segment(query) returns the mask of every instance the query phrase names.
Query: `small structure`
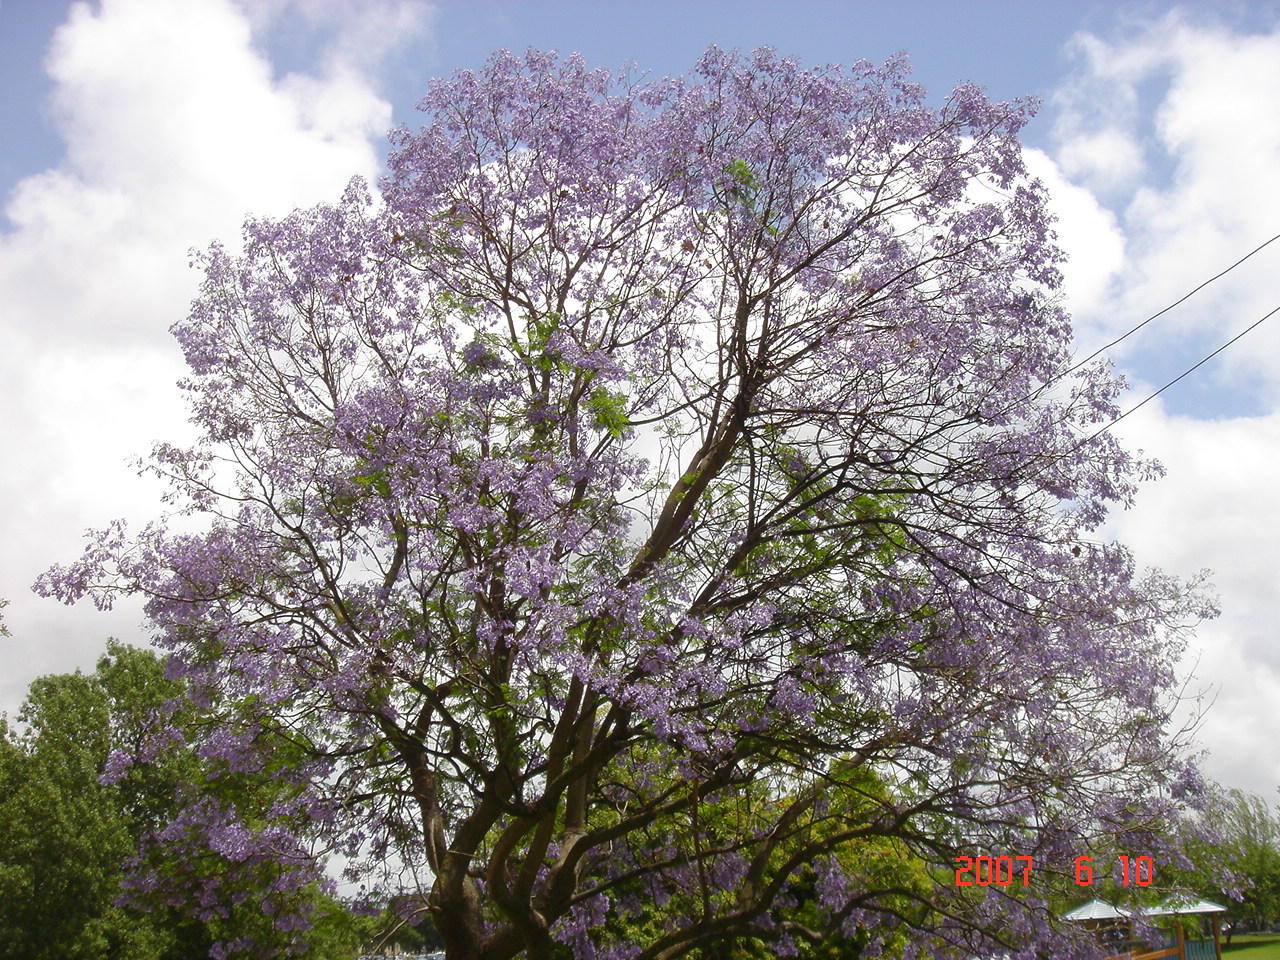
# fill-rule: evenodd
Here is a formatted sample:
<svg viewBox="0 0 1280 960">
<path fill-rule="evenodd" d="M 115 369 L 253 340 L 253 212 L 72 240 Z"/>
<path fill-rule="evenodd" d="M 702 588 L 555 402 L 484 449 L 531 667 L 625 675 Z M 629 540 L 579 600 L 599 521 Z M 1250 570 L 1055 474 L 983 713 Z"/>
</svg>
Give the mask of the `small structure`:
<svg viewBox="0 0 1280 960">
<path fill-rule="evenodd" d="M 1087 929 L 1093 932 L 1099 944 L 1114 950 L 1117 956 L 1131 954 L 1135 948 L 1147 945 L 1133 938 L 1133 917 L 1129 910 L 1095 898 L 1063 915 L 1061 919 L 1082 924 Z"/>
<path fill-rule="evenodd" d="M 1115 906 L 1099 899 L 1094 899 L 1064 914 L 1060 919 L 1077 922 L 1112 920 L 1130 917 L 1129 911 Z"/>
<path fill-rule="evenodd" d="M 1227 907 L 1200 898 L 1185 896 L 1170 896 L 1156 907 L 1145 912 L 1150 916 L 1196 915 L 1208 919 L 1211 933 L 1211 942 L 1206 936 L 1196 940 L 1186 940 L 1181 925 L 1176 928 L 1178 954 L 1167 954 L 1167 956 L 1176 956 L 1181 960 L 1222 960 L 1221 947 L 1221 914 L 1226 911 Z"/>
<path fill-rule="evenodd" d="M 1116 906 L 1097 899 L 1088 902 L 1061 916 L 1064 920 L 1083 923 L 1087 928 L 1095 931 L 1101 944 L 1117 949 L 1116 957 L 1127 956 L 1136 960 L 1221 960 L 1220 915 L 1227 907 L 1200 898 L 1172 895 L 1154 907 L 1131 909 Z M 1212 938 L 1186 939 L 1181 925 L 1176 926 L 1166 943 L 1154 949 L 1149 943 L 1134 939 L 1133 920 L 1176 915 L 1198 915 L 1209 919 Z"/>
</svg>

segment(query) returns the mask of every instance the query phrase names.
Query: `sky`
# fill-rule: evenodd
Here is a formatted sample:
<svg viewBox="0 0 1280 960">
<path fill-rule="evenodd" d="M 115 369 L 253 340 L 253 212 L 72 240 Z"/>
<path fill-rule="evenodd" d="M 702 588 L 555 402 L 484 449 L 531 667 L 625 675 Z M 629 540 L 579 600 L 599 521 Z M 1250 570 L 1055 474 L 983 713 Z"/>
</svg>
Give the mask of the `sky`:
<svg viewBox="0 0 1280 960">
<path fill-rule="evenodd" d="M 765 44 L 811 64 L 883 59 L 904 50 L 937 104 L 957 82 L 978 82 L 995 98 L 1037 97 L 1041 112 L 1024 133 L 1029 168 L 1049 186 L 1067 263 L 1065 292 L 1082 357 L 1175 301 L 1280 231 L 1280 1 L 1212 4 L 876 0 L 760 2 L 458 2 L 303 0 L 0 0 L 0 596 L 11 637 L 0 640 L 0 709 L 14 714 L 30 681 L 40 674 L 92 668 L 108 636 L 145 643 L 140 603 L 66 608 L 29 590 L 43 569 L 79 556 L 84 531 L 123 516 L 138 525 L 158 515 L 160 488 L 132 465 L 157 440 L 180 441 L 192 435 L 176 385 L 184 366 L 168 327 L 184 315 L 199 282 L 188 253 L 218 238 L 234 243 L 242 219 L 335 200 L 352 175 L 377 180 L 393 124 L 416 125 L 414 105 L 432 78 L 481 65 L 495 48 L 579 51 L 593 67 L 635 64 L 655 75 L 685 73 L 709 44 L 748 50 Z M 1280 779 L 1280 646 L 1275 639 L 1274 600 L 1280 592 L 1280 524 L 1275 467 L 1280 461 L 1280 322 L 1277 316 L 1114 427 L 1127 444 L 1162 460 L 1167 476 L 1144 487 L 1134 508 L 1112 515 L 1103 534 L 1131 545 L 1139 561 L 1187 577 L 1212 569 L 1223 615 L 1200 627 L 1181 666 L 1188 695 L 1208 707 L 1195 728 L 1206 774 L 1223 783 L 1274 798 Z M 1107 352 L 1130 385 L 1125 406 L 1133 406 L 1280 304 L 1279 240 Z"/>
</svg>

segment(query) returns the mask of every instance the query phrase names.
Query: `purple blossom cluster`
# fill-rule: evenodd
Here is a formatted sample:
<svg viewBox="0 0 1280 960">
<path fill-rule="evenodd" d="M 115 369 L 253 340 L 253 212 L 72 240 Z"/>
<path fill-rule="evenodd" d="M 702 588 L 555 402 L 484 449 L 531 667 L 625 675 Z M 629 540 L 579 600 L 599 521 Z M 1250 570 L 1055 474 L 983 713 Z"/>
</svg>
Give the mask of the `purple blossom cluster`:
<svg viewBox="0 0 1280 960">
<path fill-rule="evenodd" d="M 784 956 L 844 937 L 867 955 L 1086 955 L 1050 922 L 1044 901 L 989 889 L 978 898 L 939 881 L 956 850 L 1011 849 L 1064 865 L 1093 837 L 1123 835 L 1171 852 L 1176 810 L 1197 800 L 1200 782 L 1170 721 L 1182 632 L 1213 609 L 1199 585 L 1137 570 L 1126 548 L 1096 538 L 1100 521 L 1158 469 L 1096 430 L 1115 416 L 1120 381 L 1101 363 L 1071 371 L 1070 326 L 1057 301 L 1060 263 L 1042 186 L 1025 173 L 1018 136 L 1032 105 L 991 102 L 972 84 L 930 109 L 903 61 L 810 69 L 765 49 L 746 56 L 710 48 L 687 77 L 642 80 L 533 50 L 432 85 L 422 131 L 401 130 L 377 195 L 355 180 L 337 204 L 246 223 L 242 254 L 215 245 L 196 259 L 205 279 L 189 317 L 173 327 L 191 370 L 184 384 L 202 439 L 190 450 L 160 444 L 147 467 L 170 480 L 175 509 L 205 519 L 202 533 L 178 533 L 161 521 L 130 537 L 119 523 L 93 535 L 81 560 L 49 571 L 39 589 L 67 601 L 141 592 L 159 644 L 209 720 L 196 750 L 234 770 L 279 778 L 276 808 L 249 812 L 194 799 L 157 842 L 198 847 L 229 870 L 275 870 L 267 888 L 288 891 L 318 876 L 302 837 L 321 836 L 366 869 L 391 861 L 427 879 L 417 893 L 454 959 L 550 956 L 557 941 L 582 960 L 667 960 L 714 944 L 755 939 Z M 168 880 L 170 898 L 223 910 L 213 873 Z M 291 763 L 276 763 L 261 744 L 272 735 L 290 744 Z"/>
</svg>

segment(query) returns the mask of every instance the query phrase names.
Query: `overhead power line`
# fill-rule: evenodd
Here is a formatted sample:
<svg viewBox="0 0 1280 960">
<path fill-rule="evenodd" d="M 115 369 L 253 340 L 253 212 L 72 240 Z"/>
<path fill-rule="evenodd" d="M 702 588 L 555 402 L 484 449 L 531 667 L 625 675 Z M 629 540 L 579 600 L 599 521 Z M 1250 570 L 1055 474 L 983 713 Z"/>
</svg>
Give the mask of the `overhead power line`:
<svg viewBox="0 0 1280 960">
<path fill-rule="evenodd" d="M 1180 381 L 1279 312 L 1280 306 L 1277 306 L 1193 365 L 1106 424 L 1089 436 L 1082 439 L 1062 453 L 1052 455 L 1021 479 L 1030 480 L 1042 474 L 1053 465 L 1069 457 L 1113 427 L 1122 420 Z M 1035 494 L 1035 490 L 1031 490 L 1018 499 L 1024 500 Z"/>
<path fill-rule="evenodd" d="M 1166 306 L 1131 328 L 1120 336 L 1099 348 L 1089 355 L 1040 388 L 1042 390 L 1074 372 L 1104 352 L 1117 345 L 1148 324 L 1181 304 L 1212 283 L 1231 272 L 1259 252 L 1280 238 L 1279 233 L 1257 246 L 1226 268 L 1201 283 L 1176 301 Z M 1214 356 L 1212 354 L 1200 363 Z"/>
<path fill-rule="evenodd" d="M 1076 449 L 1092 440 L 1134 412 L 1197 369 L 1280 311 L 1280 306 L 1277 306 L 1246 328 L 1193 365 L 1108 423 L 1077 445 Z"/>
<path fill-rule="evenodd" d="M 1181 297 L 1130 328 L 1118 337 L 1099 348 L 1089 355 L 1003 408 L 999 413 L 1004 414 L 1030 400 L 1034 400 L 1046 391 L 1100 355 L 1123 341 L 1153 321 L 1185 302 L 1206 287 L 1230 273 L 1265 248 L 1280 239 L 1280 234 L 1276 234 L 1249 251 L 1227 267 L 1202 282 Z M 1172 380 L 1071 449 L 1070 453 L 1099 435 L 1175 384 L 1259 325 L 1277 311 L 1273 310 L 1226 343 L 1222 345 Z M 972 424 L 957 439 L 962 439 L 978 428 L 981 424 Z"/>
<path fill-rule="evenodd" d="M 1183 296 L 1150 316 L 1036 389 L 1006 410 L 1032 399 L 1161 316 L 1180 305 L 1210 284 L 1228 274 L 1265 248 L 1280 239 L 1280 234 L 1276 234 L 1254 248 L 1227 267 L 1199 284 Z M 1071 455 L 1109 430 L 1121 421 L 1163 393 L 1261 325 L 1280 311 L 1280 306 L 1277 306 L 1175 377 L 1087 437 L 1082 439 L 1065 452 L 1051 457 L 1050 463 L 1041 465 L 1032 475 L 1040 474 L 1051 465 Z M 969 427 L 971 432 L 977 425 Z"/>
</svg>

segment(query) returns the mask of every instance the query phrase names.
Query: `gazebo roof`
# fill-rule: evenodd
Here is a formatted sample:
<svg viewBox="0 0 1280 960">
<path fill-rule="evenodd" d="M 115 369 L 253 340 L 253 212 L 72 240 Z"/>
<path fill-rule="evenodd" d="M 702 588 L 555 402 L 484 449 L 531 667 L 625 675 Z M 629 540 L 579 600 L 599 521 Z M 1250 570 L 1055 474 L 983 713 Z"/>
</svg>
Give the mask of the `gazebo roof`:
<svg viewBox="0 0 1280 960">
<path fill-rule="evenodd" d="M 1064 914 L 1061 919 L 1072 921 L 1079 921 L 1109 919 L 1113 919 L 1130 916 L 1129 911 L 1123 908 L 1119 908 L 1102 900 L 1094 899 Z"/>
<path fill-rule="evenodd" d="M 1204 899 L 1187 896 L 1174 895 L 1166 898 L 1160 904 L 1153 908 L 1149 908 L 1143 911 L 1151 915 L 1195 914 L 1207 914 L 1227 911 L 1227 907 Z"/>
<path fill-rule="evenodd" d="M 1175 895 L 1166 898 L 1159 904 L 1153 907 L 1139 908 L 1135 910 L 1123 907 L 1119 907 L 1098 899 L 1091 900 L 1061 916 L 1061 920 L 1080 921 L 1127 918 L 1139 915 L 1148 916 L 1163 916 L 1179 914 L 1206 914 L 1224 912 L 1227 907 L 1199 898 Z"/>
</svg>

